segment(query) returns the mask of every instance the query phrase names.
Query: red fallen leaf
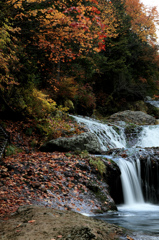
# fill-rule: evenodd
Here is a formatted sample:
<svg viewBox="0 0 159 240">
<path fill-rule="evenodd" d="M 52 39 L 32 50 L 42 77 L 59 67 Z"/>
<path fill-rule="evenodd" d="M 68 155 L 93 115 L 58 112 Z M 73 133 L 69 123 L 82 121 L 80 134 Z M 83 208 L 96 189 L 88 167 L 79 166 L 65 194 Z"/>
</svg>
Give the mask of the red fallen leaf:
<svg viewBox="0 0 159 240">
<path fill-rule="evenodd" d="M 80 208 L 75 209 L 78 211 L 81 211 Z"/>
<path fill-rule="evenodd" d="M 28 223 L 33 223 L 37 220 L 29 220 Z"/>
</svg>

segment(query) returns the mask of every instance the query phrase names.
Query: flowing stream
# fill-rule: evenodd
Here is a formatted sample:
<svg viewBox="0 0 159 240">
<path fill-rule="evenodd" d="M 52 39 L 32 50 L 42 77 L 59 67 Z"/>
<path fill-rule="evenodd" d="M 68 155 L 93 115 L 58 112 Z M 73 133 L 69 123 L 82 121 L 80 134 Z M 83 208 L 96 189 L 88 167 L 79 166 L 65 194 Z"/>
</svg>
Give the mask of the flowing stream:
<svg viewBox="0 0 159 240">
<path fill-rule="evenodd" d="M 133 239 L 138 240 L 146 240 L 148 239 L 155 240 L 159 239 L 159 205 L 153 203 L 152 199 L 152 194 L 149 188 L 149 182 L 151 182 L 151 175 L 149 172 L 148 168 L 145 171 L 146 184 L 145 191 L 146 199 L 143 195 L 141 173 L 141 166 L 139 158 L 140 154 L 146 152 L 145 147 L 159 147 L 159 125 L 146 126 L 142 126 L 142 130 L 138 134 L 135 141 L 131 146 L 131 148 L 128 148 L 129 145 L 125 134 L 124 127 L 119 127 L 112 125 L 105 124 L 95 120 L 89 118 L 85 118 L 78 116 L 74 116 L 77 122 L 86 126 L 97 136 L 99 141 L 101 145 L 101 149 L 104 151 L 111 149 L 126 149 L 128 153 L 128 158 L 123 158 L 120 156 L 108 156 L 117 163 L 120 168 L 121 172 L 121 179 L 124 203 L 121 205 L 117 205 L 118 211 L 116 212 L 111 212 L 97 216 L 95 217 L 109 222 L 110 222 L 134 231 L 137 233 L 133 237 Z M 149 166 L 150 162 L 148 156 L 146 164 Z"/>
<path fill-rule="evenodd" d="M 158 108 L 159 108 L 159 101 L 157 100 L 147 100 L 146 102 L 151 104 L 152 105 Z"/>
</svg>

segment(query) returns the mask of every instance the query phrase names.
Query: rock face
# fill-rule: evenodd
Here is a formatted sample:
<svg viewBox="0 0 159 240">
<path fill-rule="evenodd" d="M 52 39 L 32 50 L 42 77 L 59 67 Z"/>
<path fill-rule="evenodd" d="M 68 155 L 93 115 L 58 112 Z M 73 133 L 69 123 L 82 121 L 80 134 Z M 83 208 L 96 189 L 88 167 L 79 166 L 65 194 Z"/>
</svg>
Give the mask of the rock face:
<svg viewBox="0 0 159 240">
<path fill-rule="evenodd" d="M 120 177 L 121 173 L 119 166 L 113 161 L 112 161 L 108 160 L 110 161 L 105 161 L 106 169 L 106 173 L 104 177 L 105 182 L 107 183 L 109 187 L 109 191 L 110 195 L 116 203 L 123 203 L 123 197 L 122 190 L 121 181 Z M 115 150 L 111 150 L 114 152 L 115 152 Z M 109 156 L 109 152 L 108 150 L 108 154 Z M 109 203 L 110 205 L 110 202 Z"/>
<path fill-rule="evenodd" d="M 85 132 L 79 135 L 74 135 L 74 136 L 69 138 L 65 137 L 57 138 L 59 139 L 54 139 L 44 144 L 40 149 L 42 151 L 48 152 L 59 151 L 81 151 L 86 150 L 90 153 L 96 154 L 100 154 L 102 152 L 101 149 L 100 144 L 97 137 L 92 133 L 90 132 Z"/>
<path fill-rule="evenodd" d="M 141 111 L 133 111 L 127 110 L 125 111 L 116 113 L 110 116 L 108 120 L 113 121 L 123 121 L 133 123 L 139 125 L 154 125 L 156 121 L 157 120 L 153 117 Z"/>
<path fill-rule="evenodd" d="M 151 202 L 155 204 L 158 204 L 159 194 L 159 183 L 158 179 L 159 171 L 159 147 L 154 147 L 152 148 L 145 148 L 144 150 L 140 150 L 140 154 L 139 156 L 141 167 L 141 168 L 142 188 L 145 200 L 148 202 Z"/>
</svg>

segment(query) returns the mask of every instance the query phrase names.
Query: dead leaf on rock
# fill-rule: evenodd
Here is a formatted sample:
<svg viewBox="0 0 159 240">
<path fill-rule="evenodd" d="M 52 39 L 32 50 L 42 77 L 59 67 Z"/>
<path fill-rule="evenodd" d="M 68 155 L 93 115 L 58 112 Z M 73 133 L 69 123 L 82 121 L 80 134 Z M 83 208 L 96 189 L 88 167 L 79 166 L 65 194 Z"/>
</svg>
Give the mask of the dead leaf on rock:
<svg viewBox="0 0 159 240">
<path fill-rule="evenodd" d="M 16 228 L 20 227 L 22 224 L 23 223 L 21 223 L 17 225 Z"/>
<path fill-rule="evenodd" d="M 33 223 L 37 220 L 29 220 L 28 223 Z"/>
</svg>

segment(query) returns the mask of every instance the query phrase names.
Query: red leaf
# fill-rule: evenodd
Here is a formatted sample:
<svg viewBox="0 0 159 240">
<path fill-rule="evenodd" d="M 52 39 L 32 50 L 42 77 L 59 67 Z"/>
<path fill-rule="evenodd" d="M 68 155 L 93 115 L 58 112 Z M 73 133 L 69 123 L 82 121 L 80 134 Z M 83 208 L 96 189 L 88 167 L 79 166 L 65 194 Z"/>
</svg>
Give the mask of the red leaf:
<svg viewBox="0 0 159 240">
<path fill-rule="evenodd" d="M 37 220 L 29 220 L 28 223 L 33 223 Z"/>
</svg>

